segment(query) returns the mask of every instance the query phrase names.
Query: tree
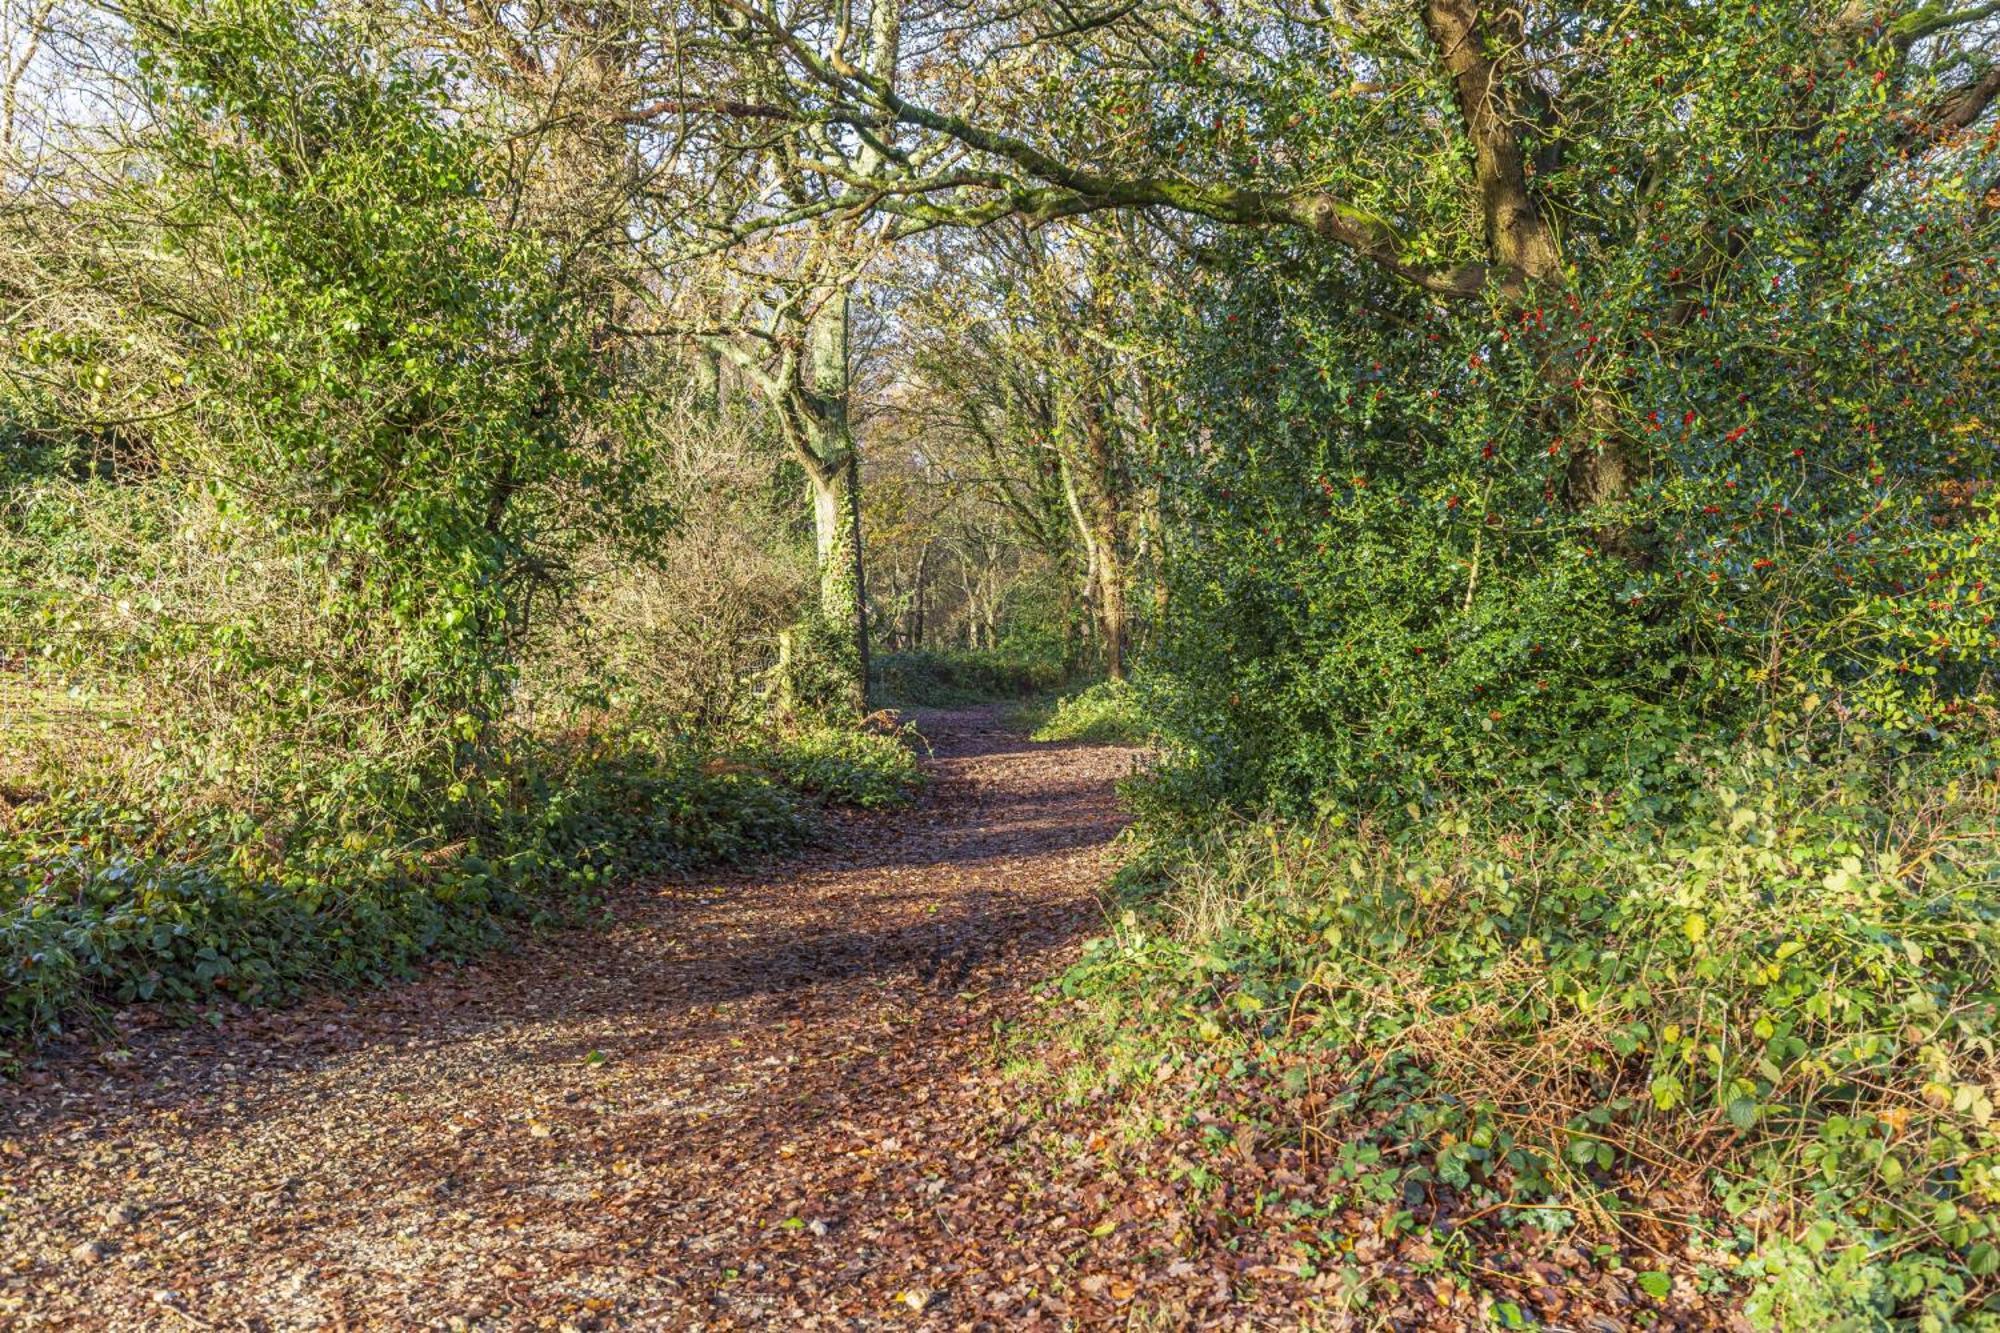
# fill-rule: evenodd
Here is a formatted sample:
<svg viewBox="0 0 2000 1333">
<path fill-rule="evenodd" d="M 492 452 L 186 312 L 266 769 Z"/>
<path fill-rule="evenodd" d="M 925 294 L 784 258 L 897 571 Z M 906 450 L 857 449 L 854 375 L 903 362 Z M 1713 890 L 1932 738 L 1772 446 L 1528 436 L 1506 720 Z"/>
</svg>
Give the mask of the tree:
<svg viewBox="0 0 2000 1333">
<path fill-rule="evenodd" d="M 719 274 L 712 266 L 706 281 L 685 284 L 675 292 L 666 319 L 628 330 L 677 338 L 730 365 L 734 377 L 754 393 L 775 424 L 777 434 L 804 475 L 809 493 L 818 586 L 813 639 L 843 661 L 845 706 L 859 708 L 865 704 L 868 648 L 865 569 L 860 526 L 860 454 L 852 422 L 852 255 L 844 250 L 828 250 L 815 240 L 802 251 L 781 243 L 776 252 L 739 257 Z"/>
<path fill-rule="evenodd" d="M 1224 226 L 1287 227 L 1482 324 L 1499 311 L 1546 308 L 1596 296 L 1595 271 L 1636 246 L 1650 246 L 1661 198 L 1712 172 L 1716 157 L 1683 134 L 1687 100 L 1737 96 L 1705 55 L 1739 41 L 1753 58 L 1728 64 L 1731 75 L 1762 80 L 1786 72 L 1727 149 L 1754 156 L 1805 146 L 1830 125 L 1859 79 L 1895 101 L 1860 151 L 1848 151 L 1828 174 L 1827 225 L 1861 207 L 1889 163 L 1956 143 L 2000 95 L 1999 31 L 1990 4 L 1794 4 L 1755 10 L 1568 4 L 1527 11 L 1464 0 L 1327 5 L 1299 0 L 1228 14 L 1219 4 L 1198 15 L 1177 3 L 1016 7 L 980 24 L 886 3 L 871 6 L 872 19 L 923 32 L 911 49 L 952 51 L 957 60 L 886 63 L 857 57 L 858 29 L 827 10 L 722 0 L 711 6 L 760 62 L 760 101 L 728 109 L 800 135 L 902 136 L 886 175 L 869 179 L 834 170 L 826 211 L 876 208 L 914 227 L 984 223 L 1005 215 L 1041 221 L 1113 210 L 1162 208 Z M 1573 443 L 1567 497 L 1578 509 L 1617 508 L 1657 460 L 1620 418 L 1616 391 L 1563 370 L 1557 344 L 1530 330 L 1550 371 L 1545 413 Z M 1740 190 L 1709 190 L 1698 218 L 1675 235 L 1683 320 L 1701 308 L 1700 294 L 1751 253 Z"/>
<path fill-rule="evenodd" d="M 721 302 L 728 318 L 649 330 L 691 337 L 731 361 L 770 407 L 810 486 L 821 594 L 818 627 L 853 626 L 846 649 L 849 703 L 864 707 L 868 696 L 868 624 L 860 490 L 862 470 L 852 423 L 851 319 L 855 287 L 880 241 L 858 210 L 840 207 L 828 180 L 884 180 L 898 155 L 893 143 L 872 135 L 731 133 L 733 123 L 764 124 L 753 99 L 765 96 L 775 68 L 759 56 L 755 25 L 744 15 L 724 11 L 707 33 L 669 12 L 670 48 L 683 56 L 660 76 L 660 95 L 625 107 L 614 116 L 619 124 L 666 138 L 676 192 L 658 201 L 671 215 L 663 271 L 670 273 L 687 260 L 726 254 L 739 280 Z M 893 5 L 874 6 L 855 35 L 857 59 L 884 78 L 902 59 L 900 11 Z M 778 237 L 777 254 L 757 256 L 748 241 L 771 230 L 774 219 L 792 224 L 803 238 Z M 684 95 L 691 65 L 705 72 L 697 96 Z"/>
<path fill-rule="evenodd" d="M 1059 566 L 1071 566 L 1108 675 L 1123 680 L 1129 653 L 1140 522 L 1150 505 L 1144 485 L 1146 363 L 1131 341 L 1133 307 L 1143 299 L 1144 266 L 1117 258 L 1139 242 L 1132 228 L 1031 229 L 1015 224 L 998 224 L 964 238 L 938 244 L 954 274 L 930 277 L 910 298 L 910 316 L 930 334 L 912 365 L 928 402 L 947 406 L 940 424 L 958 431 L 983 461 L 980 483 L 1009 517 L 1022 540 Z"/>
</svg>

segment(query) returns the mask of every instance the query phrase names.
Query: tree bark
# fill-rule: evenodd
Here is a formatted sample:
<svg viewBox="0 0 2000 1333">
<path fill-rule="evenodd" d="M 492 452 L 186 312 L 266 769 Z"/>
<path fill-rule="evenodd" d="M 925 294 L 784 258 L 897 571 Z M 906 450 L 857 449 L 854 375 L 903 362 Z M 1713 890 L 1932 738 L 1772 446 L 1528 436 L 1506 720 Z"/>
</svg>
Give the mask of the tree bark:
<svg viewBox="0 0 2000 1333">
<path fill-rule="evenodd" d="M 1108 431 L 1100 430 L 1085 429 L 1086 438 L 1091 440 L 1075 463 L 1065 462 L 1064 475 L 1066 494 L 1086 555 L 1085 588 L 1087 601 L 1109 679 L 1124 679 L 1128 628 L 1126 589 L 1128 567 L 1123 555 L 1123 508 L 1108 448 Z M 1077 484 L 1076 475 L 1079 469 L 1087 474 L 1088 495 Z"/>
<path fill-rule="evenodd" d="M 1488 249 L 1499 285 L 1512 297 L 1525 297 L 1533 286 L 1561 281 L 1563 264 L 1559 243 L 1528 189 L 1523 154 L 1512 105 L 1493 53 L 1498 49 L 1518 45 L 1518 34 L 1504 30 L 1504 21 L 1489 21 L 1477 0 L 1427 0 L 1424 24 L 1452 81 L 1456 101 L 1473 151 L 1475 180 L 1480 194 Z"/>
<path fill-rule="evenodd" d="M 788 420 L 796 455 L 808 476 L 812 493 L 820 614 L 830 626 L 852 625 L 850 700 L 864 711 L 868 702 L 868 646 L 864 559 L 861 545 L 858 453 L 849 429 L 848 289 L 843 285 L 827 291 L 807 323 L 803 385 L 792 394 Z"/>
<path fill-rule="evenodd" d="M 1127 607 L 1127 571 L 1122 556 L 1113 545 L 1100 550 L 1098 609 L 1106 675 L 1110 681 L 1123 681 L 1126 677 L 1127 642 L 1129 630 Z"/>
<path fill-rule="evenodd" d="M 850 446 L 847 465 L 847 488 L 854 597 L 855 635 L 858 657 L 858 683 L 861 710 L 865 713 L 871 708 L 870 651 L 861 515 L 861 483 L 859 454 Z"/>
<path fill-rule="evenodd" d="M 854 598 L 853 565 L 849 553 L 845 498 L 845 469 L 819 466 L 816 458 L 805 467 L 810 482 L 813 511 L 819 610 L 830 623 L 842 623 L 852 615 Z"/>
<path fill-rule="evenodd" d="M 1422 18 L 1448 76 L 1472 152 L 1474 177 L 1480 195 L 1491 275 L 1503 293 L 1516 302 L 1557 301 L 1568 288 L 1561 243 L 1529 188 L 1520 128 L 1522 121 L 1500 63 L 1522 45 L 1517 10 L 1492 11 L 1477 0 L 1427 0 Z M 1619 425 L 1617 407 L 1601 389 L 1572 389 L 1568 368 L 1559 366 L 1556 346 L 1538 347 L 1550 385 L 1562 396 L 1577 393 L 1561 431 L 1573 452 L 1565 475 L 1569 502 L 1576 509 L 1588 509 L 1617 503 L 1630 494 L 1642 471 L 1635 445 Z"/>
</svg>

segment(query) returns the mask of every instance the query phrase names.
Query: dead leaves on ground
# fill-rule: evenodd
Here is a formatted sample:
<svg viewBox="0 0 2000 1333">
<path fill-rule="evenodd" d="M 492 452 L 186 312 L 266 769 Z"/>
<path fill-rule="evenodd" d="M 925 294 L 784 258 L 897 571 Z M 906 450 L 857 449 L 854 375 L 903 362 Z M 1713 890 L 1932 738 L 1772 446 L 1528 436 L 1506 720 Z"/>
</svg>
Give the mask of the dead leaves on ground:
<svg viewBox="0 0 2000 1333">
<path fill-rule="evenodd" d="M 1292 1226 L 1225 1223 L 1262 1194 L 1311 1198 L 1310 1172 L 1254 1148 L 1235 1158 L 1230 1177 L 1196 1189 L 1175 1134 L 1128 1139 L 1108 1132 L 1115 1108 L 1084 1103 L 1039 1113 L 995 1063 L 995 1029 L 1033 1014 L 1039 987 L 1100 924 L 1104 851 L 1124 822 L 1112 788 L 1134 757 L 1114 747 L 1035 748 L 976 710 L 928 719 L 937 782 L 915 810 L 843 818 L 830 845 L 792 864 L 685 885 L 630 885 L 609 928 L 532 940 L 512 956 L 434 970 L 409 985 L 371 995 L 322 998 L 285 1012 L 233 1011 L 217 1029 L 177 1030 L 145 1010 L 122 1015 L 108 1062 L 85 1050 L 54 1057 L 0 1097 L 0 1322 L 162 1327 L 855 1329 L 1224 1328 L 1359 1327 L 1466 1328 L 1496 1297 L 1422 1276 L 1418 1259 L 1394 1246 L 1353 1243 L 1349 1271 L 1301 1264 Z M 1576 1274 L 1523 1268 L 1503 1289 L 1556 1288 Z M 1598 1292 L 1589 1301 L 1607 1319 L 1638 1311 Z M 1365 1231 L 1369 1219 L 1341 1217 L 1317 1225 Z"/>
</svg>

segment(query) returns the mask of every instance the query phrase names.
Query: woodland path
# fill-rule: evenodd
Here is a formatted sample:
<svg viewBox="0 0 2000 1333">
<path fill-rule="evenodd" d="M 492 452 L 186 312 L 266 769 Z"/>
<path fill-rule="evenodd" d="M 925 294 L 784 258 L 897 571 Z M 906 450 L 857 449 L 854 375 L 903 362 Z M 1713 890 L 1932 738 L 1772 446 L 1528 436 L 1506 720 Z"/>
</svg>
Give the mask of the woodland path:
<svg viewBox="0 0 2000 1333">
<path fill-rule="evenodd" d="M 1075 1292 L 1060 1237 L 1103 1238 L 1100 1214 L 1047 1194 L 1049 1173 L 995 1065 L 996 1035 L 1097 926 L 1107 847 L 1125 823 L 1112 788 L 1137 756 L 1113 747 L 1031 745 L 986 709 L 922 716 L 934 783 L 913 811 L 838 816 L 827 846 L 798 859 L 682 884 L 635 884 L 614 895 L 611 927 L 560 933 L 474 966 L 436 968 L 408 985 L 231 1019 L 214 1031 L 157 1027 L 130 1034 L 114 1063 L 85 1050 L 57 1056 L 22 1084 L 0 1087 L 0 1326 L 141 1328 L 1056 1327 L 1090 1311 L 1121 1325 L 1133 1283 L 1099 1276 Z"/>
<path fill-rule="evenodd" d="M 55 1054 L 20 1083 L 0 1084 L 0 1328 L 159 1329 L 1173 1330 L 1460 1331 L 1493 1327 L 1496 1300 L 1535 1310 L 1544 1328 L 1582 1333 L 1742 1327 L 1718 1304 L 1646 1312 L 1631 1286 L 1561 1243 L 1551 1254 L 1492 1244 L 1467 1274 L 1415 1231 L 1384 1241 L 1388 1201 L 1356 1212 L 1325 1157 L 1246 1131 L 1246 1121 L 1289 1112 L 1260 1079 L 1195 1053 L 1141 1072 L 1157 1094 L 1127 1099 L 1051 1024 L 1070 1002 L 1048 983 L 1103 924 L 1098 895 L 1123 821 L 1113 785 L 1139 758 L 1127 748 L 1029 744 L 987 708 L 922 716 L 934 782 L 913 810 L 838 816 L 819 851 L 754 870 L 618 891 L 608 928 L 557 933 L 473 967 L 438 967 L 406 986 L 230 1018 L 217 1030 L 153 1026 L 127 1032 L 115 1060 L 84 1050 Z M 1239 1103 L 1229 1120 L 1165 1111 L 1155 1101 L 1200 1076 Z M 1003 1068 L 1002 1032 L 1025 1062 Z"/>
</svg>

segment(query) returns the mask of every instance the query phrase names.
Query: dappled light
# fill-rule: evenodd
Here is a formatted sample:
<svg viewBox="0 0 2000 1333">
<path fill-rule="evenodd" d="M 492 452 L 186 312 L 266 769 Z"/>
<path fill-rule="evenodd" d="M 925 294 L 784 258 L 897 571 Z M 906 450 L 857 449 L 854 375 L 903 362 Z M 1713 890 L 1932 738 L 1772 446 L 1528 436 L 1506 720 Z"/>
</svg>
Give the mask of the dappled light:
<svg viewBox="0 0 2000 1333">
<path fill-rule="evenodd" d="M 0 0 L 0 1325 L 118 1327 L 2000 1330 L 2000 4 L 1979 0 L 676 0 L 499 6 L 329 0 Z"/>
</svg>

